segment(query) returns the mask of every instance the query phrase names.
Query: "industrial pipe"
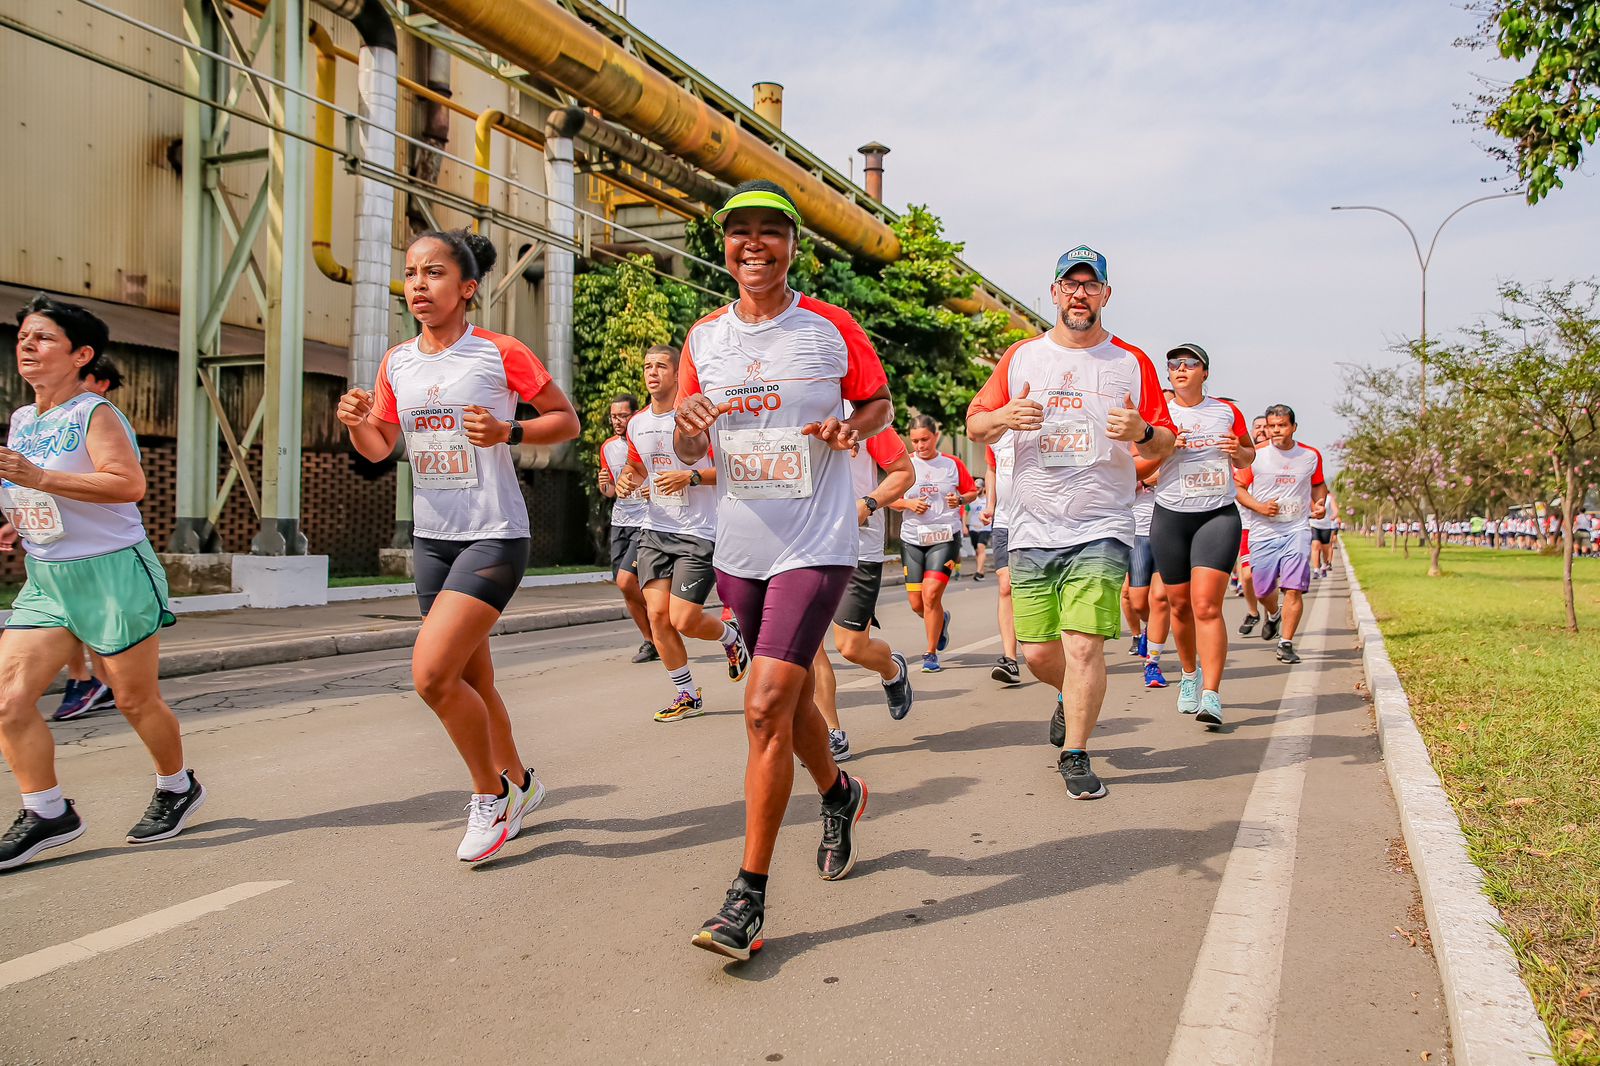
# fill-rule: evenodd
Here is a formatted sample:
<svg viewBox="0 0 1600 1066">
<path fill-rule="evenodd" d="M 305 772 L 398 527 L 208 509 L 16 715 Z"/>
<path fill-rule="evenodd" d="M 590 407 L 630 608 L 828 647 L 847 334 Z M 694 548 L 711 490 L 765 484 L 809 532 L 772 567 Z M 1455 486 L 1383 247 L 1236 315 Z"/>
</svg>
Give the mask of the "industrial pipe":
<svg viewBox="0 0 1600 1066">
<path fill-rule="evenodd" d="M 583 141 L 712 207 L 719 207 L 731 194 L 732 188 L 704 176 L 680 160 L 667 155 L 579 107 L 573 106 L 551 113 L 549 125 L 568 137 Z"/>
<path fill-rule="evenodd" d="M 575 164 L 572 138 L 562 135 L 553 115 L 545 145 L 546 185 L 550 199 L 546 203 L 547 227 L 557 239 L 551 242 L 545 253 L 546 271 L 543 283 L 546 306 L 547 331 L 545 361 L 553 379 L 564 392 L 571 395 L 573 366 L 573 304 L 575 280 L 575 253 L 569 249 L 577 236 L 573 209 L 575 190 Z"/>
<path fill-rule="evenodd" d="M 349 382 L 353 385 L 375 381 L 381 360 L 388 348 L 395 190 L 388 184 L 363 176 L 356 185 L 354 274 L 352 300 Z M 394 166 L 398 101 L 396 38 L 394 26 L 380 0 L 361 0 L 358 11 L 348 15 L 362 39 L 358 65 L 358 134 L 362 159 L 380 167 Z M 355 0 L 319 0 L 327 6 L 355 7 Z"/>
</svg>

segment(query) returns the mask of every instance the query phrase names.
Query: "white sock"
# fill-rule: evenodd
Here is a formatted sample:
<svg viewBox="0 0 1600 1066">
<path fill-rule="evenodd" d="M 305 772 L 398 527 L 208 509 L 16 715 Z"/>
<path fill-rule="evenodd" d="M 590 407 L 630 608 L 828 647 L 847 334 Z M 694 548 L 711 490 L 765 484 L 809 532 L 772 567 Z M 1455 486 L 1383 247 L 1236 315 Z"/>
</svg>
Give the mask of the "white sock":
<svg viewBox="0 0 1600 1066">
<path fill-rule="evenodd" d="M 906 677 L 907 669 L 904 665 L 900 665 L 894 678 L 887 680 L 880 679 L 880 683 L 885 686 L 897 683 L 901 681 Z"/>
<path fill-rule="evenodd" d="M 1181 671 L 1182 680 L 1196 680 L 1199 676 L 1199 670 L 1193 672 L 1187 671 Z"/>
<path fill-rule="evenodd" d="M 1280 646 L 1292 646 L 1292 640 L 1285 638 L 1281 638 L 1278 642 Z"/>
<path fill-rule="evenodd" d="M 695 689 L 690 667 L 687 665 L 681 669 L 669 672 L 669 678 L 674 687 L 674 692 L 691 692 Z"/>
<path fill-rule="evenodd" d="M 156 774 L 157 788 L 161 790 L 176 793 L 186 793 L 190 787 L 190 781 L 187 769 L 182 769 L 177 774 L 169 775 Z"/>
<path fill-rule="evenodd" d="M 1279 611 L 1269 614 L 1268 619 L 1272 621 L 1280 621 L 1282 612 L 1281 609 Z"/>
<path fill-rule="evenodd" d="M 60 787 L 56 786 L 49 789 L 37 792 L 20 794 L 24 809 L 32 812 L 41 818 L 52 819 L 62 816 L 68 810 Z"/>
<path fill-rule="evenodd" d="M 1151 644 L 1147 646 L 1147 658 L 1150 662 L 1158 664 L 1165 644 Z"/>
<path fill-rule="evenodd" d="M 729 623 L 725 622 L 722 625 L 722 634 L 718 641 L 725 645 L 731 645 L 735 643 L 740 639 L 738 630 L 734 629 Z"/>
</svg>

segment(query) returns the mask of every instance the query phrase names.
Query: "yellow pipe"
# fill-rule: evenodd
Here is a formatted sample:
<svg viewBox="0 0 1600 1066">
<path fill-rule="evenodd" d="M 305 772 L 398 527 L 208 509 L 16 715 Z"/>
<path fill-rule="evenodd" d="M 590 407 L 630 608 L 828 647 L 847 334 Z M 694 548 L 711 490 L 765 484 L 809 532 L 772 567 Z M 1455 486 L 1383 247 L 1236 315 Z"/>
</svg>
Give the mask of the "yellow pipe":
<svg viewBox="0 0 1600 1066">
<path fill-rule="evenodd" d="M 335 100 L 337 81 L 337 51 L 327 30 L 319 24 L 311 22 L 310 37 L 317 50 L 315 65 L 315 91 L 320 102 L 316 107 L 314 134 L 318 147 L 314 149 L 312 232 L 312 251 L 314 262 L 323 275 L 340 284 L 351 284 L 353 279 L 349 269 L 336 260 L 332 247 L 333 151 L 323 145 L 332 145 L 334 137 L 335 113 L 329 105 Z M 403 282 L 391 279 L 389 287 L 392 295 L 404 297 Z"/>
<path fill-rule="evenodd" d="M 474 172 L 473 198 L 475 203 L 487 207 L 490 201 L 490 177 L 488 172 L 491 162 L 491 138 L 493 130 L 497 129 L 521 142 L 542 150 L 546 142 L 543 133 L 535 127 L 498 109 L 491 108 L 475 115 L 474 164 L 481 169 Z M 481 221 L 476 219 L 473 224 L 474 232 L 480 228 Z"/>
</svg>

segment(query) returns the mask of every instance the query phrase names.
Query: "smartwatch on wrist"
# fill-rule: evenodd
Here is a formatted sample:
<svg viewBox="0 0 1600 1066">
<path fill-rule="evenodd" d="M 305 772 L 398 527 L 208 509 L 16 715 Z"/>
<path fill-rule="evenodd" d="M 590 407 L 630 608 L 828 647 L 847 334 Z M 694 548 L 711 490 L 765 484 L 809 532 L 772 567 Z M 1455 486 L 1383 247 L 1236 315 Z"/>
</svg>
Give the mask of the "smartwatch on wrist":
<svg viewBox="0 0 1600 1066">
<path fill-rule="evenodd" d="M 690 486 L 700 486 L 703 480 L 701 474 L 698 470 L 692 471 L 688 482 Z"/>
<path fill-rule="evenodd" d="M 1156 430 L 1155 424 L 1147 423 L 1146 430 L 1136 443 L 1141 445 L 1149 442 L 1154 437 Z"/>
<path fill-rule="evenodd" d="M 512 420 L 510 424 L 511 427 L 509 431 L 508 442 L 509 446 L 518 446 L 523 442 L 524 434 L 524 428 L 520 421 Z"/>
<path fill-rule="evenodd" d="M 866 506 L 869 516 L 876 513 L 880 509 L 881 505 L 874 496 L 869 495 L 861 497 L 861 502 Z"/>
</svg>

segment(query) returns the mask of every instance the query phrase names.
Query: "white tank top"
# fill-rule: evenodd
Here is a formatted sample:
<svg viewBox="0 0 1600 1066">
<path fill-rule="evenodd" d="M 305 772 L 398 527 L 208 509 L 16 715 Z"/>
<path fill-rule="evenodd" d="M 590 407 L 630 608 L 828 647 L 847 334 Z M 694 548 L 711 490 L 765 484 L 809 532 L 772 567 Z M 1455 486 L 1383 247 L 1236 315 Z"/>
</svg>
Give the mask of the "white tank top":
<svg viewBox="0 0 1600 1066">
<path fill-rule="evenodd" d="M 0 481 L 0 503 L 20 534 L 27 555 L 44 561 L 57 562 L 84 559 L 119 551 L 147 539 L 138 504 L 102 504 L 77 501 Z M 44 470 L 81 475 L 96 472 L 86 444 L 91 414 L 102 405 L 111 409 L 138 453 L 136 435 L 122 412 L 104 398 L 85 391 L 40 415 L 34 403 L 18 409 L 12 416 L 7 445 Z"/>
</svg>

